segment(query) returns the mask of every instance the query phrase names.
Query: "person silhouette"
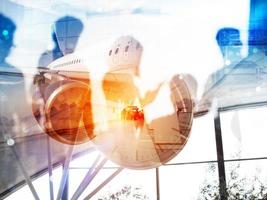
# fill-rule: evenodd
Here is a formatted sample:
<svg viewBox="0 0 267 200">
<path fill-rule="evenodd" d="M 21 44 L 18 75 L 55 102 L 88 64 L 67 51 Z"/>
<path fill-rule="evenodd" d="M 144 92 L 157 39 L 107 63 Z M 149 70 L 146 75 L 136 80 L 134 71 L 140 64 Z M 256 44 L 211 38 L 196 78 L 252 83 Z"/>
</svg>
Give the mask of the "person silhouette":
<svg viewBox="0 0 267 200">
<path fill-rule="evenodd" d="M 42 67 L 46 68 L 50 63 L 59 58 L 63 57 L 63 56 L 74 52 L 79 38 L 81 33 L 83 29 L 83 25 L 81 21 L 75 17 L 69 16 L 65 16 L 60 18 L 55 22 L 53 26 L 52 39 L 54 44 L 54 48 L 45 52 L 41 55 L 38 63 L 38 67 Z M 44 106 L 44 97 L 45 89 L 48 85 L 45 82 L 44 72 L 41 72 L 35 76 L 33 80 L 33 84 L 37 86 L 35 90 L 36 90 L 33 97 L 34 102 L 43 102 L 41 103 L 33 103 L 33 113 L 39 123 L 43 115 L 42 112 L 43 108 L 40 108 L 41 104 Z"/>
<path fill-rule="evenodd" d="M 240 61 L 240 59 L 242 43 L 240 39 L 240 33 L 238 29 L 230 27 L 226 27 L 219 30 L 216 35 L 216 40 L 219 47 L 224 60 L 224 64 L 228 66 L 229 65 L 233 62 Z"/>
<path fill-rule="evenodd" d="M 1 179 L 0 188 L 1 191 L 10 187 L 10 183 L 12 183 L 17 180 L 22 176 L 20 170 L 16 164 L 13 157 L 14 157 L 13 151 L 11 150 L 16 144 L 15 138 L 24 135 L 22 127 L 25 125 L 23 120 L 26 114 L 26 109 L 21 105 L 26 105 L 25 86 L 23 73 L 17 68 L 11 64 L 7 61 L 7 57 L 10 55 L 12 47 L 14 46 L 13 40 L 16 29 L 16 25 L 11 19 L 0 13 L 0 139 L 3 144 L 1 147 L 2 148 L 1 152 L 0 161 L 2 169 L 0 173 L 0 181 Z"/>
<path fill-rule="evenodd" d="M 9 118 L 10 123 L 5 123 L 1 124 L 1 131 L 11 134 L 15 134 L 12 130 L 14 129 L 15 123 L 12 115 L 25 116 L 20 114 L 24 111 L 20 111 L 23 109 L 17 107 L 20 103 L 16 102 L 16 95 L 20 96 L 22 104 L 26 101 L 24 82 L 24 77 L 22 72 L 14 66 L 7 62 L 7 58 L 10 54 L 13 43 L 14 34 L 16 29 L 16 26 L 12 20 L 0 13 L 0 73 L 1 79 L 0 77 L 1 108 L 1 118 Z M 20 89 L 15 92 L 15 91 L 18 87 Z M 5 130 L 2 129 L 5 128 Z M 12 105 L 14 106 L 9 106 Z"/>
<path fill-rule="evenodd" d="M 209 89 L 218 82 L 224 77 L 232 71 L 232 70 L 236 65 L 236 64 L 240 62 L 242 58 L 241 51 L 242 47 L 242 43 L 240 39 L 240 33 L 238 29 L 230 27 L 226 27 L 219 30 L 216 35 L 216 40 L 221 52 L 224 64 L 224 66 L 220 69 L 213 73 L 208 79 L 208 81 L 205 88 L 205 91 Z"/>
<path fill-rule="evenodd" d="M 54 48 L 43 53 L 40 58 L 39 61 L 39 67 L 46 67 L 53 61 L 63 56 L 74 52 L 77 45 L 78 40 L 82 31 L 83 31 L 83 26 L 82 22 L 78 19 L 74 17 L 70 16 L 65 16 L 61 18 L 60 18 L 55 22 L 53 26 L 52 39 L 54 44 Z"/>
<path fill-rule="evenodd" d="M 5 70 L 15 69 L 15 67 L 9 64 L 6 60 L 6 59 L 10 53 L 11 49 L 13 45 L 13 41 L 14 33 L 16 29 L 16 26 L 12 20 L 1 14 L 0 15 L 0 67 L 3 68 L 3 72 Z M 1 108 L 0 123 L 1 137 L 5 138 L 4 134 L 5 134 L 12 130 L 12 128 L 14 125 L 14 121 L 8 117 L 10 113 L 9 110 L 3 105 L 8 101 L 10 92 L 9 94 L 8 91 L 11 85 L 12 88 L 12 79 L 10 82 L 10 77 L 5 76 L 1 77 L 0 81 L 1 87 L 0 86 L 1 100 L 1 105 L 0 103 Z M 21 80 L 21 77 L 15 77 L 16 81 L 17 79 Z M 0 73 L 1 75 L 2 70 L 2 68 Z"/>
<path fill-rule="evenodd" d="M 242 52 L 241 54 L 242 47 L 242 43 L 240 39 L 240 33 L 238 29 L 230 27 L 225 27 L 220 29 L 219 29 L 216 35 L 216 39 L 218 46 L 220 49 L 224 64 L 223 67 L 213 73 L 208 77 L 205 85 L 203 94 L 198 104 L 198 110 L 201 111 L 204 109 L 208 109 L 209 110 L 212 105 L 215 96 L 214 96 L 216 92 L 209 92 L 224 80 L 228 75 L 232 73 L 234 69 L 238 66 L 238 64 L 242 59 Z"/>
<path fill-rule="evenodd" d="M 13 42 L 14 33 L 16 29 L 16 26 L 12 20 L 8 18 L 1 14 L 0 15 L 0 63 L 1 67 L 10 67 L 14 68 L 15 67 L 6 62 L 6 59 L 10 53 L 12 46 L 14 45 Z"/>
</svg>

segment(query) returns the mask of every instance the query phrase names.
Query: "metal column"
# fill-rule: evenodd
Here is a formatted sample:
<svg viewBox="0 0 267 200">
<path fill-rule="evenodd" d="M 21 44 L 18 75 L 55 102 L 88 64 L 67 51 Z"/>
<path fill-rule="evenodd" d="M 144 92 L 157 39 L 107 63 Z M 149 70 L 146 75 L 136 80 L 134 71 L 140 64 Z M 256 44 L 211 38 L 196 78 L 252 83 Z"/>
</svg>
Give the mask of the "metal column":
<svg viewBox="0 0 267 200">
<path fill-rule="evenodd" d="M 157 200 L 160 200 L 160 187 L 159 182 L 160 184 L 159 179 L 159 169 L 157 166 L 156 171 L 156 186 L 157 196 Z"/>
<path fill-rule="evenodd" d="M 216 147 L 217 153 L 217 158 L 219 177 L 219 189 L 221 200 L 225 200 L 227 199 L 226 180 L 225 170 L 224 159 L 224 155 L 222 137 L 221 130 L 220 113 L 220 112 L 219 109 L 214 118 L 215 132 Z"/>
</svg>

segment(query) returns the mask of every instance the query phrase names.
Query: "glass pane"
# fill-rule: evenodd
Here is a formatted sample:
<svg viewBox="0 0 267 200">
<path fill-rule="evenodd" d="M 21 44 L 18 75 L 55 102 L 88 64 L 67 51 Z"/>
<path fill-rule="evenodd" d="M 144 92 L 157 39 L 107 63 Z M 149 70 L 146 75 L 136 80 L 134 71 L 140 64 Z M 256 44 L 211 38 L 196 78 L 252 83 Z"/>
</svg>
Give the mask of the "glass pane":
<svg viewBox="0 0 267 200">
<path fill-rule="evenodd" d="M 219 193 L 218 192 L 216 187 L 218 183 L 217 166 L 218 165 L 210 163 L 212 164 L 196 164 L 188 165 L 166 166 L 160 168 L 160 199 L 182 199 L 186 200 L 193 199 L 204 199 L 209 195 L 204 190 L 209 190 L 209 185 L 214 186 L 213 192 Z"/>
<path fill-rule="evenodd" d="M 187 142 L 183 150 L 173 159 L 168 163 L 190 162 L 201 161 L 205 161 L 216 160 L 217 158 L 215 142 L 214 121 L 212 112 L 211 113 L 203 117 L 193 119 L 193 124 L 192 129 Z"/>
<path fill-rule="evenodd" d="M 103 198 L 110 199 L 112 195 L 120 198 L 132 199 L 135 195 L 139 195 L 142 197 L 148 197 L 146 199 L 156 199 L 156 195 L 155 170 L 147 170 L 141 171 L 131 170 L 125 169 L 121 172 L 97 193 L 90 199 L 99 199 Z M 115 169 L 102 169 L 93 180 L 91 184 L 88 186 L 84 192 L 79 198 L 84 198 L 88 195 L 100 184 L 113 173 L 115 172 Z M 74 192 L 84 176 L 88 171 L 88 169 L 71 169 L 70 172 L 70 195 Z"/>
<path fill-rule="evenodd" d="M 46 175 L 41 175 L 36 179 L 32 182 L 35 189 L 40 199 L 48 199 L 50 198 L 49 183 L 49 178 L 48 174 L 44 174 Z M 23 187 L 16 190 L 9 196 L 6 198 L 4 199 L 11 200 L 21 199 L 22 197 L 29 200 L 34 200 L 34 196 L 32 194 L 28 185 L 24 185 Z M 55 167 L 53 171 L 53 178 L 52 176 L 53 185 L 54 197 L 56 196 L 58 191 L 62 174 L 62 167 Z"/>
<path fill-rule="evenodd" d="M 266 119 L 267 115 L 267 107 L 260 107 L 258 108 L 243 109 L 237 111 L 222 113 L 221 116 L 221 122 L 223 142 L 224 154 L 224 159 L 243 158 L 266 157 L 267 153 L 266 143 L 267 137 L 266 133 L 267 127 Z"/>
</svg>

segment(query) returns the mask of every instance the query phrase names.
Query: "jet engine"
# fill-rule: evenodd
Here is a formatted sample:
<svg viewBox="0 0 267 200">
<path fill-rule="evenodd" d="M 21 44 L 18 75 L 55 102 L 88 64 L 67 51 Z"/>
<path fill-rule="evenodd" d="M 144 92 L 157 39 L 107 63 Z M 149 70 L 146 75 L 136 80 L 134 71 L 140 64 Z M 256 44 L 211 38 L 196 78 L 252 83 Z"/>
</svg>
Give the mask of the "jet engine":
<svg viewBox="0 0 267 200">
<path fill-rule="evenodd" d="M 49 136 L 58 141 L 67 144 L 80 144 L 89 141 L 92 137 L 94 125 L 93 127 L 92 112 L 90 99 L 91 92 L 88 84 L 82 81 L 72 80 L 67 80 L 58 75 L 53 75 L 53 78 L 48 79 L 44 74 L 36 76 L 35 80 L 36 86 L 36 91 L 33 97 L 32 111 L 35 117 L 41 127 Z M 86 122 L 84 119 L 86 114 Z"/>
</svg>

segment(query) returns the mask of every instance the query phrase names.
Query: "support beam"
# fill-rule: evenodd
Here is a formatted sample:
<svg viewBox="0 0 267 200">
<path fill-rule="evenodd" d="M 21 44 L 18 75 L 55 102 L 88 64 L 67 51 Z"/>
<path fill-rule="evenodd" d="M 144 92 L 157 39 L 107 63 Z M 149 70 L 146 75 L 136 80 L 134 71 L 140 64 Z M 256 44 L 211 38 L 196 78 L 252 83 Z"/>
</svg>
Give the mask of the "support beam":
<svg viewBox="0 0 267 200">
<path fill-rule="evenodd" d="M 124 168 L 120 168 L 118 169 L 110 176 L 104 181 L 94 190 L 88 195 L 84 198 L 84 200 L 88 200 L 90 199 L 98 192 L 107 184 L 120 173 L 123 169 Z"/>
<path fill-rule="evenodd" d="M 50 139 L 48 135 L 46 136 L 47 138 L 47 151 L 48 167 L 49 183 L 49 184 L 50 200 L 54 200 L 54 196 L 53 183 L 53 172 L 52 174 L 53 169 L 51 157 L 51 150 Z"/>
<path fill-rule="evenodd" d="M 159 169 L 157 166 L 156 171 L 156 184 L 157 196 L 157 200 L 160 200 L 160 189 L 159 174 Z"/>
<path fill-rule="evenodd" d="M 27 173 L 26 169 L 25 168 L 18 155 L 16 151 L 15 146 L 10 146 L 11 149 L 13 153 L 20 168 L 22 172 L 26 182 L 30 189 L 33 195 L 35 200 L 39 200 L 40 199 L 36 191 L 28 174 Z"/>
<path fill-rule="evenodd" d="M 65 184 L 62 195 L 62 200 L 68 200 L 69 188 L 69 171 L 68 169 L 68 174 L 67 175 Z"/>
<path fill-rule="evenodd" d="M 77 194 L 77 198 L 75 197 L 77 200 L 78 198 L 86 188 L 92 181 L 99 171 L 100 171 L 107 161 L 106 157 L 105 159 L 103 159 L 99 165 L 95 168 L 94 172 L 90 175 L 89 176 L 89 172 L 86 176 L 83 181 L 82 186 L 82 190 L 79 191 L 81 192 Z M 74 199 L 73 197 L 72 200 Z"/>
<path fill-rule="evenodd" d="M 222 139 L 221 126 L 220 117 L 220 113 L 219 111 L 215 114 L 218 114 L 214 117 L 215 133 L 216 146 L 217 154 L 218 169 L 219 177 L 219 189 L 221 200 L 226 200 L 227 198 L 226 178 L 225 172 L 224 157 L 223 144 Z"/>
<path fill-rule="evenodd" d="M 71 200 L 75 200 L 79 198 L 80 194 L 81 195 L 88 185 L 88 183 L 92 175 L 93 170 L 95 169 L 97 164 L 99 161 L 101 157 L 99 154 L 98 157 L 97 157 L 89 170 L 80 184 L 74 193 L 71 199 Z"/>
<path fill-rule="evenodd" d="M 63 172 L 60 184 L 59 189 L 57 196 L 57 200 L 60 200 L 62 197 L 65 186 L 66 183 L 68 178 L 69 172 L 69 165 L 72 157 L 73 147 L 74 146 L 70 146 L 68 150 L 67 155 L 65 161 L 63 165 Z"/>
</svg>

